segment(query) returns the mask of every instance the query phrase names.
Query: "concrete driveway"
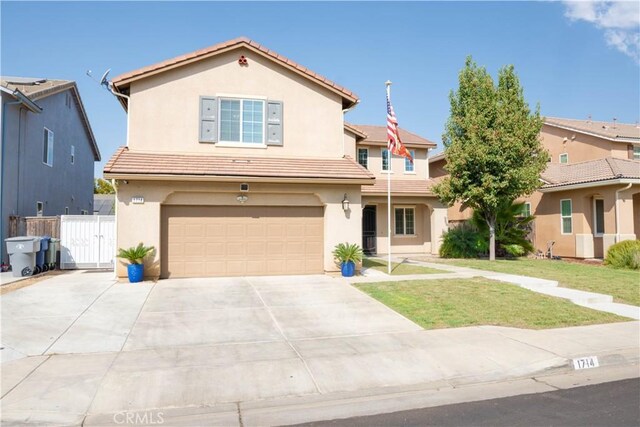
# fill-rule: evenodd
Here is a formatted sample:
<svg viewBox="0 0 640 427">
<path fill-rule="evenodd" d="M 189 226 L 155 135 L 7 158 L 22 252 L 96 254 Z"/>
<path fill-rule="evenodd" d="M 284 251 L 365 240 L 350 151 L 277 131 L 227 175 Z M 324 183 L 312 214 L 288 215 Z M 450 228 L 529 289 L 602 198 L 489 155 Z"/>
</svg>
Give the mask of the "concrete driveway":
<svg viewBox="0 0 640 427">
<path fill-rule="evenodd" d="M 508 378 L 567 364 L 567 355 L 603 351 L 637 342 L 637 323 L 604 325 L 551 331 L 522 331 L 510 328 L 480 327 L 426 331 L 340 279 L 323 276 L 268 277 L 164 280 L 157 283 L 128 284 L 115 282 L 110 273 L 76 272 L 55 277 L 2 296 L 2 366 L 2 425 L 44 424 L 49 425 L 91 425 L 154 424 L 161 413 L 164 425 L 238 425 L 242 406 L 244 425 L 284 424 L 283 419 L 269 418 L 268 407 L 302 399 L 310 405 L 299 413 L 304 418 L 314 406 L 318 420 L 324 415 L 316 402 L 387 393 L 404 393 L 428 383 L 439 390 L 459 384 Z M 352 401 L 343 405 L 345 413 L 351 416 Z"/>
</svg>

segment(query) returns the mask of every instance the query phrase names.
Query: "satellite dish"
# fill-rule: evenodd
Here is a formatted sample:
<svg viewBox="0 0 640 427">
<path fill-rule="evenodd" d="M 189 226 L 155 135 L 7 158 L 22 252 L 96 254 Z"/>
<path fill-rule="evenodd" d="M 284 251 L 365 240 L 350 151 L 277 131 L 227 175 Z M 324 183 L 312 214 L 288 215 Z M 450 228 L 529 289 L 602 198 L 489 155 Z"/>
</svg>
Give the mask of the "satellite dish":
<svg viewBox="0 0 640 427">
<path fill-rule="evenodd" d="M 109 69 L 105 71 L 105 72 L 102 76 L 101 81 L 100 79 L 100 84 L 105 86 L 109 84 L 108 83 L 107 79 L 108 75 L 111 70 L 112 69 Z"/>
</svg>

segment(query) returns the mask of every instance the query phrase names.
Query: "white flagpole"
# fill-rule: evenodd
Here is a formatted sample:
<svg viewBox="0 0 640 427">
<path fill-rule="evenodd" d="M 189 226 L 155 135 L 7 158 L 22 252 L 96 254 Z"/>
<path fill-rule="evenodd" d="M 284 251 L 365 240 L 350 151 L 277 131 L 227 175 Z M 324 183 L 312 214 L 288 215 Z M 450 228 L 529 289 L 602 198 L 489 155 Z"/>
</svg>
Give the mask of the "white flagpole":
<svg viewBox="0 0 640 427">
<path fill-rule="evenodd" d="M 391 166 L 392 154 L 388 147 L 388 157 L 387 180 L 387 185 L 388 189 L 387 202 L 388 210 L 387 214 L 388 238 L 388 243 L 387 247 L 388 251 L 388 274 L 391 275 L 391 210 Z M 390 87 L 392 82 L 388 80 L 385 82 L 388 100 L 390 101 Z"/>
</svg>

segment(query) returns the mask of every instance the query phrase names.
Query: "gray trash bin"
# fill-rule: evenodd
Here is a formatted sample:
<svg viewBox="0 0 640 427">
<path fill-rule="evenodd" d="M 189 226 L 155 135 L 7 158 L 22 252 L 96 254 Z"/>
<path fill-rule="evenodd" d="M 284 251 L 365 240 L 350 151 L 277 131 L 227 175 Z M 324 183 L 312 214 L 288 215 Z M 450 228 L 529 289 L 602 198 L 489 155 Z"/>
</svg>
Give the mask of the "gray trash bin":
<svg viewBox="0 0 640 427">
<path fill-rule="evenodd" d="M 8 255 L 9 253 L 10 261 L 14 277 L 29 276 L 33 274 L 35 268 L 36 254 L 40 249 L 40 238 L 38 237 L 22 236 L 24 237 L 16 237 L 5 239 Z"/>
</svg>

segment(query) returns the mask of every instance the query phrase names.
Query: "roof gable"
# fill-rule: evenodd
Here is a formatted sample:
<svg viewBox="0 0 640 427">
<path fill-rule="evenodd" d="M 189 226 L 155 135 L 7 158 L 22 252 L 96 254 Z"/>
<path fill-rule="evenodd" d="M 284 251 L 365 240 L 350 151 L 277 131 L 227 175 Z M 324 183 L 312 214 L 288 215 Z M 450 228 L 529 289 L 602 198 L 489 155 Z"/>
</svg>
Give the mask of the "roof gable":
<svg viewBox="0 0 640 427">
<path fill-rule="evenodd" d="M 112 81 L 115 89 L 121 92 L 127 88 L 131 82 L 144 78 L 198 61 L 243 47 L 272 61 L 284 67 L 341 96 L 345 108 L 355 105 L 358 101 L 357 95 L 351 91 L 297 63 L 265 47 L 254 41 L 244 37 L 240 37 L 167 60 L 117 76 Z"/>
</svg>

